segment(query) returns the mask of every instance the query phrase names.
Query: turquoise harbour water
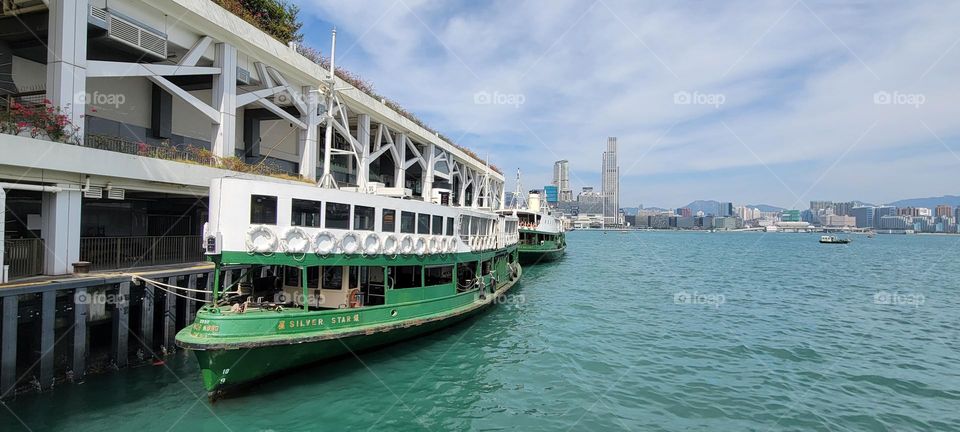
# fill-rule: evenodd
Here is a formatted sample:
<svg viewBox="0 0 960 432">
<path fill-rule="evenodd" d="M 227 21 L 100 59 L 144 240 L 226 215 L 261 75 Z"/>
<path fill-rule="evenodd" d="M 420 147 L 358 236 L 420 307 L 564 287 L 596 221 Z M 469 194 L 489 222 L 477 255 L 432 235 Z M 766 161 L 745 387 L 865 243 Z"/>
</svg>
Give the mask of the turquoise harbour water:
<svg viewBox="0 0 960 432">
<path fill-rule="evenodd" d="M 0 431 L 28 430 L 11 413 L 33 430 L 100 431 L 113 428 L 135 431 L 478 430 L 877 430 L 960 430 L 960 236 L 856 236 L 850 245 L 820 245 L 813 234 L 654 232 L 628 233 L 572 232 L 567 256 L 560 262 L 528 268 L 510 300 L 476 320 L 415 340 L 294 372 L 272 380 L 240 396 L 210 405 L 204 396 L 193 357 L 181 352 L 169 359 L 166 367 L 147 366 L 89 378 L 83 385 L 62 386 L 49 393 L 21 397 L 0 410 Z"/>
</svg>

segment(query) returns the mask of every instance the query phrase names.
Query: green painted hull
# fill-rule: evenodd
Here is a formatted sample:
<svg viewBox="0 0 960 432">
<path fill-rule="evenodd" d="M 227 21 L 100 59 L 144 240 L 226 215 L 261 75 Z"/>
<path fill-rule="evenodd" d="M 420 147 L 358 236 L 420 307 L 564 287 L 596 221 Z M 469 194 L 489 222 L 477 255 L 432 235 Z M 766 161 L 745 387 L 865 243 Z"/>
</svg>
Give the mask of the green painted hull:
<svg viewBox="0 0 960 432">
<path fill-rule="evenodd" d="M 534 243 L 527 243 L 521 242 L 518 246 L 518 250 L 519 260 L 521 264 L 534 264 L 553 261 L 562 257 L 566 250 L 565 234 L 562 232 L 558 234 L 554 233 L 548 233 L 527 229 L 520 229 L 520 233 L 530 234 L 549 235 L 556 235 L 556 240 L 545 240 Z"/>
<path fill-rule="evenodd" d="M 425 298 L 384 305 L 359 308 L 310 311 L 291 309 L 280 311 L 253 311 L 242 314 L 226 313 L 227 308 L 205 308 L 199 311 L 195 323 L 177 333 L 177 342 L 181 347 L 195 351 L 200 367 L 204 386 L 211 398 L 217 398 L 232 389 L 250 384 L 279 373 L 315 362 L 393 343 L 446 327 L 471 317 L 493 305 L 518 281 L 522 273 L 519 265 L 509 268 L 502 262 L 496 274 L 510 275 L 497 282 L 495 291 L 489 288 L 482 295 L 479 290 L 429 297 L 431 288 L 423 288 Z M 495 282 L 486 276 L 486 287 Z M 513 247 L 509 254 L 516 254 Z M 400 292 L 414 290 L 390 290 Z"/>
</svg>

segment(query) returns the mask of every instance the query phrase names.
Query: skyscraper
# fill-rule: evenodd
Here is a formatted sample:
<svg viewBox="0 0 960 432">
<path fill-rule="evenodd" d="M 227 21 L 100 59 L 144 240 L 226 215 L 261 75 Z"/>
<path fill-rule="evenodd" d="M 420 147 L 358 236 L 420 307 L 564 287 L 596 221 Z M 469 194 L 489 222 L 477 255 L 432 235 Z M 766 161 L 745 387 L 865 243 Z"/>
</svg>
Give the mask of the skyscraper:
<svg viewBox="0 0 960 432">
<path fill-rule="evenodd" d="M 608 137 L 607 148 L 603 154 L 602 169 L 602 190 L 605 208 L 604 211 L 604 219 L 606 224 L 618 224 L 619 200 L 619 168 L 617 160 L 617 137 Z"/>
<path fill-rule="evenodd" d="M 558 188 L 558 200 L 561 202 L 568 202 L 573 200 L 572 191 L 570 188 L 569 175 L 569 162 L 566 160 L 555 161 L 552 184 Z"/>
</svg>

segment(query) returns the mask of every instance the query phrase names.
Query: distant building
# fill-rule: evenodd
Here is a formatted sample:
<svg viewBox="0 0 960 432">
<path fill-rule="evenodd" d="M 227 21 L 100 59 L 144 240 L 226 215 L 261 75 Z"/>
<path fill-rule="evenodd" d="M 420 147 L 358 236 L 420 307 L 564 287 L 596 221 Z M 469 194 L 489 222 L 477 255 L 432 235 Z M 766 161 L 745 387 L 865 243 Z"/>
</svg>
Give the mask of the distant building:
<svg viewBox="0 0 960 432">
<path fill-rule="evenodd" d="M 692 212 L 690 208 L 685 207 L 683 208 L 679 208 L 676 210 L 676 214 L 683 217 L 690 217 L 692 216 Z"/>
<path fill-rule="evenodd" d="M 852 201 L 848 202 L 842 202 L 834 203 L 833 208 L 833 213 L 837 215 L 846 216 L 852 216 L 852 212 L 853 208 L 860 206 L 858 202 Z"/>
<path fill-rule="evenodd" d="M 573 201 L 573 196 L 571 188 L 570 190 L 569 169 L 569 162 L 566 160 L 555 161 L 553 177 L 553 185 L 557 187 L 558 193 L 558 202 L 568 202 Z"/>
<path fill-rule="evenodd" d="M 619 168 L 617 156 L 617 137 L 609 137 L 607 143 L 607 150 L 603 153 L 602 168 L 602 191 L 605 204 L 603 213 L 606 223 L 614 225 L 618 223 L 619 203 Z"/>
<path fill-rule="evenodd" d="M 902 230 L 913 229 L 913 218 L 905 216 L 887 215 L 883 215 L 878 218 L 878 229 L 891 230 Z"/>
<path fill-rule="evenodd" d="M 721 202 L 718 209 L 717 216 L 720 217 L 729 217 L 734 215 L 734 211 L 733 204 L 729 202 Z"/>
<path fill-rule="evenodd" d="M 856 218 L 852 216 L 846 216 L 840 215 L 828 214 L 821 217 L 821 224 L 825 227 L 835 228 L 844 227 L 852 227 L 856 226 Z"/>
<path fill-rule="evenodd" d="M 817 215 L 820 211 L 828 209 L 833 209 L 834 203 L 830 201 L 810 201 L 810 205 L 809 209 L 813 215 Z"/>
<path fill-rule="evenodd" d="M 875 208 L 871 206 L 859 206 L 851 209 L 851 213 L 855 218 L 857 228 L 867 228 L 874 227 L 874 222 Z"/>
<path fill-rule="evenodd" d="M 948 217 L 952 216 L 954 210 L 952 206 L 948 205 L 937 205 L 934 211 L 934 217 Z"/>
<path fill-rule="evenodd" d="M 543 191 L 544 193 L 544 197 L 546 201 L 551 207 L 556 205 L 559 201 L 558 196 L 558 187 L 554 185 L 548 185 L 544 187 Z"/>
<path fill-rule="evenodd" d="M 590 214 L 603 215 L 603 195 L 594 191 L 592 187 L 584 187 L 577 198 L 577 206 L 578 214 Z"/>
<path fill-rule="evenodd" d="M 800 210 L 784 210 L 781 214 L 780 220 L 784 222 L 801 222 L 802 220 L 801 214 Z"/>
<path fill-rule="evenodd" d="M 887 216 L 896 216 L 897 211 L 896 207 L 890 206 L 879 206 L 874 208 L 874 221 L 873 225 L 875 228 L 879 228 L 883 229 L 880 223 L 882 217 Z"/>
</svg>

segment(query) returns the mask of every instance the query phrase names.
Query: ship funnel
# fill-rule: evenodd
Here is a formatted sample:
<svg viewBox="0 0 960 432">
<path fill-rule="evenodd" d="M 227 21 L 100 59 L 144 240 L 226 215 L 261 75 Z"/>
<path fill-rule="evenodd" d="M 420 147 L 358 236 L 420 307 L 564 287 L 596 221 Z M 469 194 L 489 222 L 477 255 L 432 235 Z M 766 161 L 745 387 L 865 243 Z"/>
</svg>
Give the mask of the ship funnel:
<svg viewBox="0 0 960 432">
<path fill-rule="evenodd" d="M 533 212 L 540 212 L 541 202 L 540 195 L 537 193 L 530 193 L 528 196 L 528 200 L 527 205 L 528 209 Z"/>
</svg>

